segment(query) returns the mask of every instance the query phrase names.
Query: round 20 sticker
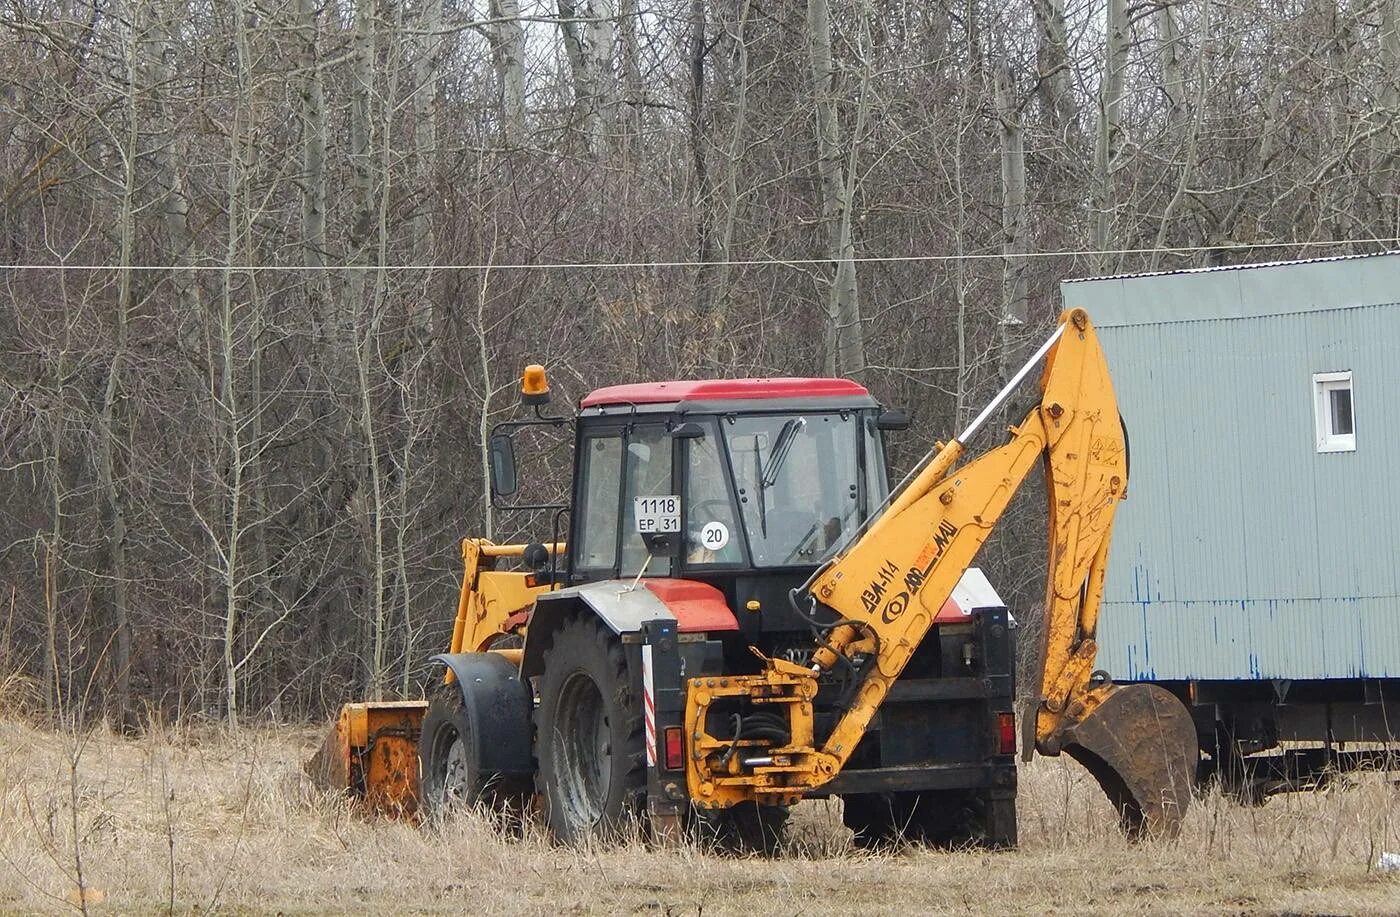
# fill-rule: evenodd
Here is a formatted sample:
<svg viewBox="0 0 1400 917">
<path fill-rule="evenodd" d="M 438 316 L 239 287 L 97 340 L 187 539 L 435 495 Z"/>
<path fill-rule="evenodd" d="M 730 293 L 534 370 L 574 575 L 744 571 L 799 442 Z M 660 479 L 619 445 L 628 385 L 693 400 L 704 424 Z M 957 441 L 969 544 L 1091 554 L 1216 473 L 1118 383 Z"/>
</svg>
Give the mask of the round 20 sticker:
<svg viewBox="0 0 1400 917">
<path fill-rule="evenodd" d="M 712 521 L 705 524 L 701 531 L 701 543 L 704 548 L 711 551 L 717 551 L 722 549 L 729 543 L 730 533 L 724 522 Z"/>
</svg>

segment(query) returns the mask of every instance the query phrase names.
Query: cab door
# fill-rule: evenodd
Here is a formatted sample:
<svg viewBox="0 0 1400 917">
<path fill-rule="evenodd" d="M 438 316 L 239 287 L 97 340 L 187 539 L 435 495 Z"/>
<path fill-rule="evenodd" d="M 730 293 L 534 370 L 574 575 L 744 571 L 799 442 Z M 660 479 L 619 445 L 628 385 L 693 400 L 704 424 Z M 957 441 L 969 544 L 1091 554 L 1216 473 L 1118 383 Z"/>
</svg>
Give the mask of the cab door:
<svg viewBox="0 0 1400 917">
<path fill-rule="evenodd" d="M 639 518 L 653 522 L 671 506 L 667 498 L 674 498 L 678 515 L 679 497 L 673 486 L 673 457 L 674 443 L 663 421 L 592 427 L 581 435 L 571 550 L 575 581 L 635 577 L 644 570 L 647 576 L 672 576 L 671 557 L 648 557 L 647 548 L 638 529 Z"/>
</svg>

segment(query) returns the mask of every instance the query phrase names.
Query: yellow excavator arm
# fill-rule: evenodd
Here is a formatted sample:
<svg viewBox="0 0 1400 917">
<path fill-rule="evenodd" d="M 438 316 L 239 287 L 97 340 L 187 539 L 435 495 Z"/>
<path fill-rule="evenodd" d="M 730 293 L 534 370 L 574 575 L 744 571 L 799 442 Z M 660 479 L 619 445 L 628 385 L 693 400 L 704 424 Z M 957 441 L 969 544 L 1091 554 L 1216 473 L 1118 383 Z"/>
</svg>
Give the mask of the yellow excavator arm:
<svg viewBox="0 0 1400 917">
<path fill-rule="evenodd" d="M 1194 728 L 1187 710 L 1164 689 L 1142 685 L 1119 686 L 1094 675 L 1095 633 L 1114 514 L 1129 484 L 1127 444 L 1104 355 L 1085 311 L 1066 311 L 1053 335 L 959 437 L 942 446 L 857 538 L 818 571 L 805 587 L 814 614 L 822 607 L 837 618 L 808 667 L 768 659 L 763 673 L 692 686 L 687 713 L 695 753 L 688 777 L 695 798 L 724 806 L 745 797 L 790 802 L 800 787 L 817 787 L 837 774 L 854 751 L 880 705 L 929 630 L 938 613 L 1035 464 L 1044 461 L 1049 509 L 1049 550 L 1042 662 L 1034 713 L 1034 747 L 1044 754 L 1068 753 L 1085 765 L 1109 794 L 1129 835 L 1175 833 L 1188 803 L 1198 754 Z M 769 751 L 759 767 L 717 769 L 709 764 L 734 758 L 709 754 L 727 744 L 704 733 L 704 708 L 717 697 L 734 695 L 787 706 L 793 733 L 787 746 Z M 818 675 L 836 664 L 861 660 L 861 679 L 853 700 L 819 748 L 813 746 L 810 709 Z M 967 443 L 1041 362 L 1040 401 L 1011 432 L 1008 442 L 961 464 Z"/>
</svg>

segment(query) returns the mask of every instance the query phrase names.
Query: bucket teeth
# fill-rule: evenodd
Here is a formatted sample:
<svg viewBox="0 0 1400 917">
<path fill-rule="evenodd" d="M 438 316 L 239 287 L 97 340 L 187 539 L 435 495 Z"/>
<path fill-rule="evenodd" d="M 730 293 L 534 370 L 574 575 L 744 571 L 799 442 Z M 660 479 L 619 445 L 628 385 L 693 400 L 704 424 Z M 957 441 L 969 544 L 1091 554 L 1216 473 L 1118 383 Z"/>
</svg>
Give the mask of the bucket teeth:
<svg viewBox="0 0 1400 917">
<path fill-rule="evenodd" d="M 1177 836 L 1190 803 L 1199 757 L 1195 726 L 1188 711 L 1175 696 L 1156 685 L 1115 685 L 1106 700 L 1081 721 L 1063 731 L 1060 748 L 1089 770 L 1117 809 L 1123 833 L 1131 839 Z"/>
</svg>

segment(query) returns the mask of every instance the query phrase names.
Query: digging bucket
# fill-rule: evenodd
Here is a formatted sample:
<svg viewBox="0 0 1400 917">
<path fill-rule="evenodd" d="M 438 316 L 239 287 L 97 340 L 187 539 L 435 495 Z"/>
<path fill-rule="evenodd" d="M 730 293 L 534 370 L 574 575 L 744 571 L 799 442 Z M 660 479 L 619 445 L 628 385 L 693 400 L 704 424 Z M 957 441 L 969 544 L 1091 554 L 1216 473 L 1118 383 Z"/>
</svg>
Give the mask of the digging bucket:
<svg viewBox="0 0 1400 917">
<path fill-rule="evenodd" d="M 1118 811 L 1122 830 L 1131 839 L 1177 836 L 1191 799 L 1199 755 L 1196 730 L 1189 712 L 1175 696 L 1153 684 L 1114 685 L 1108 696 L 1094 711 L 1062 733 L 1060 740 L 1061 750 L 1075 759 L 1093 775 Z"/>
</svg>

